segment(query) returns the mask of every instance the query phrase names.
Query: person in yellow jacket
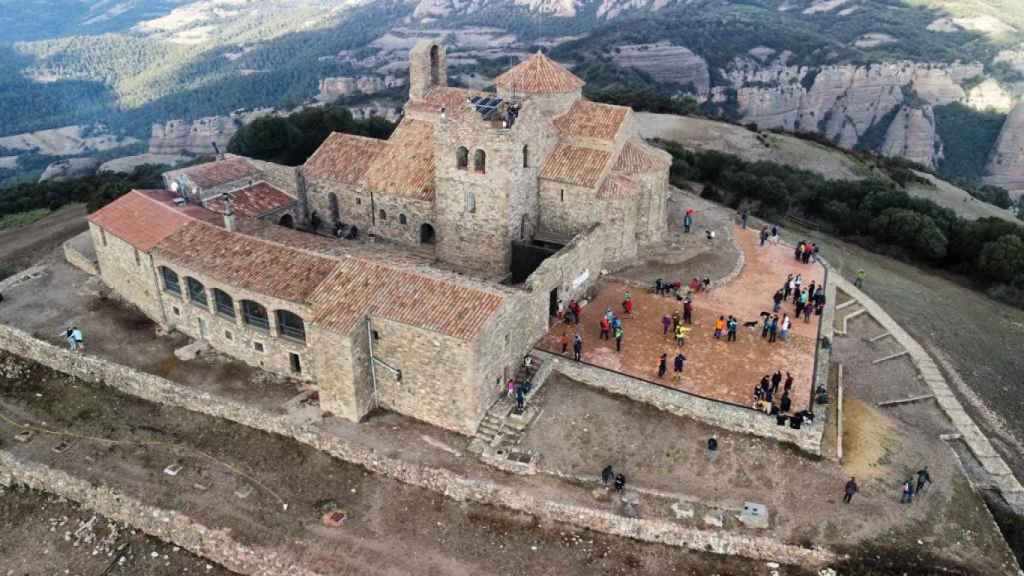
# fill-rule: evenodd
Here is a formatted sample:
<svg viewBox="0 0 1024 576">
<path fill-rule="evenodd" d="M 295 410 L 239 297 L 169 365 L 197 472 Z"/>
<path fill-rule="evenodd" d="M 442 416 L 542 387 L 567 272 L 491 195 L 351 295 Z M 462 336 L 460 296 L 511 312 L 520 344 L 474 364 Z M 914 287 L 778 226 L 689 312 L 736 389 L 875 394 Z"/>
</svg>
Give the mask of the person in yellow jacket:
<svg viewBox="0 0 1024 576">
<path fill-rule="evenodd" d="M 685 327 L 683 324 L 679 324 L 676 328 L 675 333 L 675 339 L 677 346 L 683 346 L 685 342 L 685 335 L 690 329 Z"/>
</svg>

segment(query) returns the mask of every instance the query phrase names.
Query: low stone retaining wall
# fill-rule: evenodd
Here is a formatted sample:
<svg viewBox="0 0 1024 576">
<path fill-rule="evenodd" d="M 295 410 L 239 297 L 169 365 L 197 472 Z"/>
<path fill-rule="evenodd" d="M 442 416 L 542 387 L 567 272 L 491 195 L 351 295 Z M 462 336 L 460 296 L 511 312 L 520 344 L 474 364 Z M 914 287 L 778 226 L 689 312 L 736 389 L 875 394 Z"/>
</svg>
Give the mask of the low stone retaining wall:
<svg viewBox="0 0 1024 576">
<path fill-rule="evenodd" d="M 62 471 L 39 464 L 21 461 L 8 452 L 0 450 L 0 484 L 11 487 L 19 484 L 67 498 L 111 519 L 133 527 L 162 540 L 170 542 L 195 554 L 224 566 L 233 571 L 254 576 L 318 576 L 318 573 L 301 568 L 293 559 L 284 557 L 278 552 L 247 546 L 233 539 L 227 530 L 210 528 L 181 513 L 158 508 L 119 493 L 107 486 L 93 486 L 88 482 L 69 475 Z"/>
<path fill-rule="evenodd" d="M 99 270 L 97 261 L 86 256 L 76 248 L 76 243 L 82 242 L 85 236 L 85 241 L 92 242 L 88 237 L 90 233 L 87 229 L 84 233 L 64 242 L 62 246 L 66 261 L 77 268 L 93 276 L 99 276 Z"/>
<path fill-rule="evenodd" d="M 459 501 L 470 501 L 504 507 L 554 521 L 618 536 L 715 553 L 741 556 L 790 564 L 821 565 L 834 559 L 835 555 L 829 551 L 789 545 L 770 538 L 723 531 L 709 531 L 684 527 L 665 520 L 631 518 L 574 504 L 569 504 L 536 496 L 521 488 L 492 481 L 465 477 L 444 468 L 430 467 L 387 456 L 372 448 L 324 434 L 316 425 L 290 423 L 286 415 L 275 415 L 255 407 L 195 390 L 154 375 L 148 374 L 92 356 L 72 353 L 8 326 L 0 325 L 0 349 L 86 381 L 104 384 L 120 391 L 155 403 L 177 407 L 233 421 L 252 428 L 289 437 L 345 461 L 408 484 L 432 490 Z M 123 516 L 108 514 L 118 520 Z M 271 574 L 256 571 L 251 574 Z"/>
<path fill-rule="evenodd" d="M 792 444 L 813 455 L 820 456 L 824 427 L 822 418 L 817 418 L 812 422 L 805 421 L 800 430 L 777 425 L 775 418 L 758 411 L 689 394 L 597 367 L 572 361 L 546 352 L 534 351 L 554 364 L 554 369 L 571 379 L 586 385 L 641 402 L 678 416 L 690 418 L 731 431 L 765 437 Z"/>
</svg>

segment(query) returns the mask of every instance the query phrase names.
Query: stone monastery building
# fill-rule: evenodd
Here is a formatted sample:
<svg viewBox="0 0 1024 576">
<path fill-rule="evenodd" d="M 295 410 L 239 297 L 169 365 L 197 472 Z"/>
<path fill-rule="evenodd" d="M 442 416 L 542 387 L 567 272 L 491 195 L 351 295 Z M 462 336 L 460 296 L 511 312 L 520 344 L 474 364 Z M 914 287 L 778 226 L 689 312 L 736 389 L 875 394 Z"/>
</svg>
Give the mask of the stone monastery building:
<svg viewBox="0 0 1024 576">
<path fill-rule="evenodd" d="M 112 291 L 161 325 L 178 330 L 242 361 L 308 382 L 318 390 L 322 410 L 356 421 L 380 406 L 453 430 L 471 434 L 533 344 L 545 333 L 557 304 L 582 294 L 609 264 L 634 256 L 641 245 L 659 240 L 665 231 L 669 156 L 636 137 L 631 109 L 582 100 L 583 81 L 539 52 L 495 79 L 496 94 L 448 87 L 444 46 L 424 40 L 410 52 L 410 97 L 402 120 L 388 141 L 333 133 L 303 167 L 293 168 L 230 155 L 213 162 L 165 173 L 165 190 L 133 191 L 89 216 L 102 278 Z M 337 239 L 328 232 L 342 227 L 359 232 L 354 239 Z M 327 223 L 311 231 L 311 221 Z"/>
</svg>

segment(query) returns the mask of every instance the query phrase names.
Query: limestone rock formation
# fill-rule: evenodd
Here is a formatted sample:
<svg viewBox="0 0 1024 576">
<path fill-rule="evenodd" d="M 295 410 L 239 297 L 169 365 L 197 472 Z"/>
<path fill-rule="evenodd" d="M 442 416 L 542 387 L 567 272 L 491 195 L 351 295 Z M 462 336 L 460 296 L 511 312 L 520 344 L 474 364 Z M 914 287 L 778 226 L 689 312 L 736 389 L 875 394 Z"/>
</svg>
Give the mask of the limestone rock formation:
<svg viewBox="0 0 1024 576">
<path fill-rule="evenodd" d="M 930 168 L 934 168 L 942 156 L 941 144 L 935 130 L 935 121 L 932 106 L 926 105 L 919 108 L 906 106 L 901 107 L 888 129 L 884 143 L 880 152 L 891 157 L 902 157 Z"/>
<path fill-rule="evenodd" d="M 675 46 L 668 42 L 660 42 L 653 44 L 627 45 L 619 46 L 613 58 L 614 63 L 621 67 L 631 67 L 647 73 L 657 81 L 675 83 L 683 85 L 692 84 L 696 96 L 702 100 L 707 98 L 710 87 L 710 75 L 706 61 L 685 47 Z"/>
<path fill-rule="evenodd" d="M 215 153 L 214 142 L 223 153 L 232 136 L 244 125 L 259 117 L 271 114 L 272 110 L 262 109 L 258 110 L 233 113 L 228 116 L 216 116 L 203 118 L 190 122 L 179 120 L 174 120 L 161 124 L 153 124 L 148 149 L 149 154 L 165 156 L 182 154 L 199 155 Z"/>
<path fill-rule="evenodd" d="M 405 85 L 405 79 L 388 74 L 384 76 L 332 77 L 321 79 L 318 98 L 321 101 L 330 102 L 342 97 L 358 94 L 372 95 L 387 89 Z"/>
<path fill-rule="evenodd" d="M 51 163 L 47 167 L 39 178 L 39 182 L 45 182 L 49 181 L 58 182 L 80 177 L 89 176 L 95 173 L 100 164 L 99 160 L 92 158 L 70 158 Z"/>
<path fill-rule="evenodd" d="M 825 66 L 818 68 L 787 66 L 777 60 L 765 66 L 750 58 L 737 58 L 729 69 L 720 71 L 735 90 L 741 121 L 754 123 L 763 128 L 776 128 L 821 133 L 843 147 L 853 148 L 869 128 L 896 111 L 913 98 L 932 106 L 943 105 L 967 99 L 961 83 L 982 74 L 983 66 L 979 63 L 932 64 L 901 61 L 860 66 L 848 65 Z M 922 109 L 915 115 L 908 111 L 904 114 L 914 130 L 911 146 L 918 158 L 923 158 L 926 145 L 917 139 L 926 134 L 925 123 L 930 123 L 934 134 L 934 122 Z M 720 101 L 724 98 L 724 90 L 717 86 L 712 99 Z"/>
<path fill-rule="evenodd" d="M 1015 198 L 1024 195 L 1024 102 L 1020 102 L 1010 113 L 1005 122 L 990 159 L 987 172 L 986 182 L 990 184 L 1005 187 Z"/>
</svg>

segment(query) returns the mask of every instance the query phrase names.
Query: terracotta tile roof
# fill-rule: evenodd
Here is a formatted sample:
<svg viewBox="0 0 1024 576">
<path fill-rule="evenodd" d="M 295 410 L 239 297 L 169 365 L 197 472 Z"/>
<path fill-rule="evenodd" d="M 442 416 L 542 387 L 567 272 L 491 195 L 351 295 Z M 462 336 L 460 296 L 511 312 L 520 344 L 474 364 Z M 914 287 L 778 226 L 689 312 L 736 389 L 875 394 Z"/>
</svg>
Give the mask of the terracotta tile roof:
<svg viewBox="0 0 1024 576">
<path fill-rule="evenodd" d="M 610 153 L 600 150 L 569 145 L 564 143 L 558 145 L 545 161 L 540 174 L 541 178 L 587 187 L 594 187 L 599 181 L 610 158 Z"/>
<path fill-rule="evenodd" d="M 471 109 L 467 105 L 467 100 L 473 96 L 489 96 L 486 92 L 454 87 L 433 87 L 422 100 L 412 100 L 407 103 L 406 109 L 410 111 L 427 112 L 438 112 L 443 107 L 450 113 L 457 114 L 462 111 Z"/>
<path fill-rule="evenodd" d="M 366 315 L 390 320 L 435 331 L 460 339 L 470 339 L 481 331 L 492 316 L 505 301 L 502 295 L 407 271 L 393 268 L 356 258 L 350 258 L 342 261 L 311 297 L 315 322 L 326 327 L 346 334 Z"/>
<path fill-rule="evenodd" d="M 633 198 L 638 195 L 639 191 L 637 184 L 625 176 L 618 174 L 611 174 L 604 181 L 598 191 L 597 198 L 604 200 L 615 200 Z"/>
<path fill-rule="evenodd" d="M 230 193 L 232 197 L 232 207 L 236 216 L 256 218 L 296 203 L 296 199 L 271 185 L 265 182 L 261 182 Z M 210 210 L 223 214 L 226 210 L 226 204 L 223 194 L 206 202 L 206 207 Z"/>
<path fill-rule="evenodd" d="M 345 184 L 354 184 L 363 176 L 373 160 L 388 143 L 384 140 L 334 132 L 327 138 L 305 164 L 306 172 L 314 178 L 323 179 Z"/>
<path fill-rule="evenodd" d="M 163 203 L 156 195 L 152 196 L 145 191 L 132 190 L 89 216 L 88 220 L 143 252 L 148 252 L 155 246 L 183 226 L 193 220 L 191 216 Z"/>
<path fill-rule="evenodd" d="M 629 108 L 580 100 L 575 102 L 569 111 L 554 120 L 555 126 L 563 136 L 587 137 L 610 141 L 614 140 L 630 110 Z"/>
<path fill-rule="evenodd" d="M 383 195 L 429 201 L 434 200 L 434 162 L 433 158 L 434 138 L 434 128 L 432 123 L 407 117 L 401 122 L 387 142 L 386 147 L 376 156 L 364 175 L 363 181 L 366 186 Z"/>
<path fill-rule="evenodd" d="M 317 287 L 336 267 L 337 261 L 330 258 L 308 253 L 240 234 L 234 233 L 200 222 L 193 221 L 179 228 L 160 242 L 156 249 L 160 256 L 173 263 L 216 279 L 228 285 L 298 303 L 304 303 Z"/>
<path fill-rule="evenodd" d="M 239 156 L 228 156 L 223 160 L 215 161 L 168 172 L 166 176 L 172 180 L 181 175 L 187 176 L 195 185 L 201 188 L 209 188 L 247 178 L 256 178 L 260 176 L 259 170 L 244 158 Z"/>
<path fill-rule="evenodd" d="M 526 93 L 562 93 L 575 91 L 583 87 L 586 83 L 564 67 L 538 51 L 516 66 L 500 75 L 495 80 L 495 85 L 505 89 Z"/>
<path fill-rule="evenodd" d="M 632 175 L 668 169 L 671 165 L 671 160 L 668 154 L 638 141 L 630 141 L 625 144 L 612 170 Z"/>
</svg>

